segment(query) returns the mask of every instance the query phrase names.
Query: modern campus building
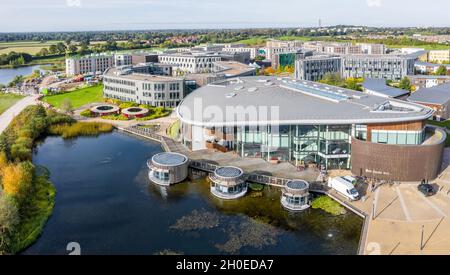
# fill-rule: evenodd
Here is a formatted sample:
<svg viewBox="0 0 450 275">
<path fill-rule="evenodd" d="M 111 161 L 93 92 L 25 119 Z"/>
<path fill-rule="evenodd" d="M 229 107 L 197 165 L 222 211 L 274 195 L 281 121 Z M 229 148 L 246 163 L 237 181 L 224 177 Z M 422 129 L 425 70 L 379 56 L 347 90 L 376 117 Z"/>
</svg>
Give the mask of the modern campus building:
<svg viewBox="0 0 450 275">
<path fill-rule="evenodd" d="M 446 134 L 441 130 L 426 126 L 426 121 L 433 116 L 434 111 L 426 106 L 385 97 L 381 97 L 307 81 L 300 81 L 289 78 L 263 77 L 243 77 L 214 83 L 198 89 L 186 97 L 177 109 L 177 114 L 182 123 L 181 130 L 182 141 L 185 146 L 194 151 L 206 149 L 208 144 L 214 142 L 236 152 L 240 157 L 261 158 L 270 161 L 290 162 L 296 165 L 307 165 L 313 163 L 324 169 L 350 169 L 356 175 L 388 180 L 411 181 L 435 178 L 440 170 Z"/>
<path fill-rule="evenodd" d="M 179 70 L 186 73 L 208 73 L 212 71 L 213 65 L 214 62 L 221 61 L 221 57 L 215 54 L 209 53 L 195 53 L 188 52 L 184 53 L 166 53 L 158 56 L 160 63 L 173 65 L 175 67 Z"/>
<path fill-rule="evenodd" d="M 90 73 L 95 74 L 101 74 L 107 69 L 114 65 L 114 59 L 113 55 L 92 54 L 92 55 L 66 58 L 66 75 L 71 76 Z"/>
<path fill-rule="evenodd" d="M 151 159 L 147 161 L 147 165 L 149 169 L 149 179 L 153 182 L 160 185 L 167 186 L 178 183 L 184 181 L 188 177 L 188 173 L 189 159 L 184 155 L 177 153 L 165 152 L 154 155 Z"/>
<path fill-rule="evenodd" d="M 243 44 L 227 44 L 222 50 L 222 51 L 227 52 L 248 52 L 250 53 L 250 57 L 251 59 L 255 59 L 257 57 L 258 53 L 258 48 L 254 47 L 248 47 Z"/>
<path fill-rule="evenodd" d="M 103 93 L 104 97 L 154 106 L 171 107 L 175 107 L 180 103 L 184 96 L 184 80 L 179 78 L 155 75 L 135 73 L 131 67 L 119 67 L 117 68 L 111 68 L 106 71 L 103 76 L 104 89 Z"/>
<path fill-rule="evenodd" d="M 446 76 L 430 75 L 411 75 L 407 77 L 411 80 L 412 85 L 419 89 L 422 88 L 429 88 L 433 87 L 447 83 L 450 83 L 450 75 Z"/>
<path fill-rule="evenodd" d="M 414 55 L 342 55 L 342 75 L 346 78 L 352 77 L 357 78 L 381 78 L 393 80 L 399 80 L 409 75 L 414 74 L 414 64 L 417 57 Z"/>
<path fill-rule="evenodd" d="M 231 61 L 219 61 L 213 63 L 212 73 L 188 74 L 186 74 L 186 79 L 195 81 L 198 86 L 202 86 L 221 80 L 229 78 L 247 76 L 252 76 L 256 75 L 256 69 L 250 66 L 239 62 Z"/>
<path fill-rule="evenodd" d="M 321 80 L 325 74 L 330 73 L 341 73 L 342 65 L 342 59 L 338 56 L 323 55 L 315 55 L 299 57 L 295 62 L 295 78 L 300 80 L 317 81 Z"/>
<path fill-rule="evenodd" d="M 355 45 L 349 42 L 347 43 L 334 42 L 312 41 L 304 42 L 302 47 L 306 49 L 312 50 L 316 52 L 322 53 L 343 55 L 346 54 L 358 54 L 379 55 L 386 54 L 386 46 L 383 44 L 359 43 Z"/>
<path fill-rule="evenodd" d="M 417 73 L 424 74 L 431 74 L 436 73 L 441 66 L 444 66 L 450 74 L 450 64 L 439 64 L 427 62 L 417 61 L 414 66 Z"/>
<path fill-rule="evenodd" d="M 450 50 L 432 50 L 428 52 L 428 61 L 430 62 L 445 63 L 449 63 L 450 61 Z"/>
<path fill-rule="evenodd" d="M 450 118 L 450 83 L 449 83 L 429 88 L 422 88 L 412 94 L 408 99 L 408 101 L 418 103 L 427 106 L 431 108 L 435 111 L 433 118 L 435 120 L 441 121 L 442 120 L 446 120 Z"/>
<path fill-rule="evenodd" d="M 122 66 L 132 65 L 132 56 L 131 54 L 121 53 L 119 54 L 114 54 L 114 65 L 115 67 Z"/>
</svg>

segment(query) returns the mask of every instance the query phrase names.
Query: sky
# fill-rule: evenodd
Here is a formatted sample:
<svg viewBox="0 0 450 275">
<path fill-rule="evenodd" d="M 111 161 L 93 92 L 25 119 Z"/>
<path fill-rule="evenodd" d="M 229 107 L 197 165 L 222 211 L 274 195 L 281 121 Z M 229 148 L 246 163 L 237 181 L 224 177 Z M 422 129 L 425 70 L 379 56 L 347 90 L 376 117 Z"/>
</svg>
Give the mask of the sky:
<svg viewBox="0 0 450 275">
<path fill-rule="evenodd" d="M 205 29 L 236 28 L 283 27 L 307 27 L 318 26 L 319 18 L 324 26 L 343 24 L 348 25 L 360 25 L 380 27 L 427 27 L 431 26 L 440 27 L 450 27 L 450 0 L 285 0 L 0 0 L 0 32 L 70 31 L 171 29 L 184 29 L 201 28 Z"/>
</svg>

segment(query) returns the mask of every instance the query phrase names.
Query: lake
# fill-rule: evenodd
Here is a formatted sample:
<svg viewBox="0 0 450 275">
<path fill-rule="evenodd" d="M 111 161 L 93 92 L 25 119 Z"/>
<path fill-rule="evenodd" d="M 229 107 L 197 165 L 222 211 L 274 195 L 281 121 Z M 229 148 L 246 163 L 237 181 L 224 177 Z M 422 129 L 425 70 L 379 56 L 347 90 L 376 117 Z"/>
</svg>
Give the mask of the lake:
<svg viewBox="0 0 450 275">
<path fill-rule="evenodd" d="M 33 158 L 35 164 L 46 166 L 51 172 L 51 179 L 57 190 L 55 209 L 38 241 L 22 254 L 68 254 L 67 245 L 71 242 L 78 242 L 83 254 L 211 254 L 356 254 L 363 220 L 352 213 L 339 216 L 332 216 L 320 210 L 311 209 L 295 214 L 285 211 L 280 204 L 280 192 L 277 188 L 266 189 L 262 192 L 249 193 L 246 197 L 233 201 L 223 201 L 215 198 L 210 194 L 208 182 L 204 179 L 189 181 L 168 188 L 158 187 L 148 181 L 146 160 L 162 150 L 158 143 L 141 139 L 119 132 L 95 137 L 67 140 L 57 137 L 48 137 L 36 147 Z"/>
<path fill-rule="evenodd" d="M 29 66 L 14 68 L 4 68 L 0 69 L 0 84 L 8 85 L 14 78 L 16 76 L 20 75 L 24 76 L 29 75 L 35 70 L 41 70 L 39 71 L 44 72 L 45 71 L 40 68 L 45 65 L 32 65 L 34 66 Z"/>
</svg>

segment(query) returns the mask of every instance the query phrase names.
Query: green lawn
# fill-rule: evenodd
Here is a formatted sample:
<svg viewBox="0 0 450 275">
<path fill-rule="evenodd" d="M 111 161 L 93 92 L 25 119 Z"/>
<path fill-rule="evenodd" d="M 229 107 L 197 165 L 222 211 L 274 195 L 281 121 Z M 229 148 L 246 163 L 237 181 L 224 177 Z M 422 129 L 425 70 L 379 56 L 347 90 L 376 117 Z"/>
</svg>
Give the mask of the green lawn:
<svg viewBox="0 0 450 275">
<path fill-rule="evenodd" d="M 80 89 L 70 92 L 57 95 L 44 96 L 43 101 L 48 103 L 57 108 L 61 107 L 61 104 L 66 98 L 70 100 L 73 108 L 76 109 L 82 106 L 90 103 L 99 102 L 103 102 L 103 86 L 102 84 L 94 86 Z"/>
<path fill-rule="evenodd" d="M 0 92 L 0 114 L 1 114 L 18 101 L 23 98 L 23 96 L 8 94 L 1 94 Z"/>
</svg>

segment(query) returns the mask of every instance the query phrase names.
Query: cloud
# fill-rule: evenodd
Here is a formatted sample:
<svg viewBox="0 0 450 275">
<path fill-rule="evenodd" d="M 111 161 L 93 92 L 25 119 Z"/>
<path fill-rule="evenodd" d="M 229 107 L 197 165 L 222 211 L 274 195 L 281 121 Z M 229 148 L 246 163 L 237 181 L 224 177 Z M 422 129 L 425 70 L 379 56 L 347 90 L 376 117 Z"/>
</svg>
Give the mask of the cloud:
<svg viewBox="0 0 450 275">
<path fill-rule="evenodd" d="M 378 8 L 382 6 L 382 0 L 366 0 L 366 4 L 367 2 L 368 7 L 373 8 Z"/>
</svg>

